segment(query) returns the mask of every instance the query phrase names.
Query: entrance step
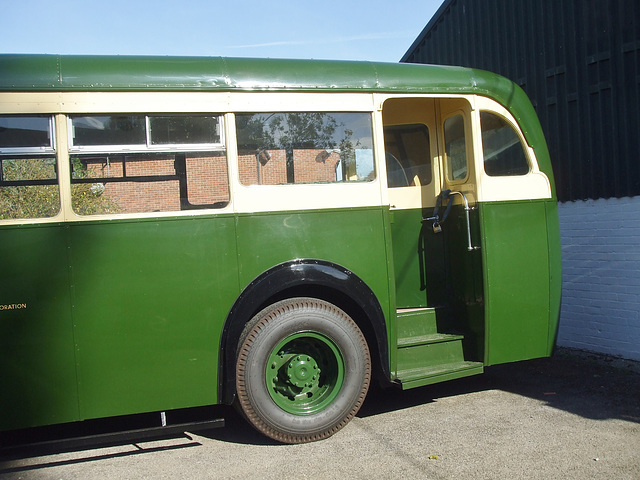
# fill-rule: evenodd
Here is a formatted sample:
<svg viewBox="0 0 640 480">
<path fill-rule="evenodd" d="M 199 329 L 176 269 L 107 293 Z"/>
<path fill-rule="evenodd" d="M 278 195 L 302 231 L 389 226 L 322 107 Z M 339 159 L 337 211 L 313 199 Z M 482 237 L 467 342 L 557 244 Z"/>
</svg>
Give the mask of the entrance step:
<svg viewBox="0 0 640 480">
<path fill-rule="evenodd" d="M 438 332 L 438 325 L 436 319 L 436 310 L 432 308 L 411 309 L 397 310 L 397 378 L 403 389 L 407 389 L 477 374 L 483 373 L 483 363 L 468 361 L 464 355 L 463 345 L 464 335 Z"/>
<path fill-rule="evenodd" d="M 397 312 L 397 332 L 398 338 L 407 338 L 437 333 L 436 310 L 433 308 L 415 308 L 413 309 L 399 309 Z"/>
<path fill-rule="evenodd" d="M 415 347 L 422 345 L 427 345 L 450 342 L 462 341 L 465 337 L 463 335 L 445 334 L 431 334 L 409 337 L 399 338 L 397 344 L 398 344 L 398 348 Z"/>
<path fill-rule="evenodd" d="M 463 352 L 462 341 L 464 337 L 460 335 L 440 334 L 431 334 L 429 335 L 423 335 L 410 338 L 406 337 L 398 340 L 397 358 L 398 366 L 398 370 L 411 370 L 419 368 L 454 363 L 465 361 Z"/>
<path fill-rule="evenodd" d="M 398 371 L 398 380 L 403 390 L 427 385 L 445 381 L 483 373 L 483 364 L 479 362 L 460 361 L 462 362 L 457 362 L 426 367 Z"/>
</svg>

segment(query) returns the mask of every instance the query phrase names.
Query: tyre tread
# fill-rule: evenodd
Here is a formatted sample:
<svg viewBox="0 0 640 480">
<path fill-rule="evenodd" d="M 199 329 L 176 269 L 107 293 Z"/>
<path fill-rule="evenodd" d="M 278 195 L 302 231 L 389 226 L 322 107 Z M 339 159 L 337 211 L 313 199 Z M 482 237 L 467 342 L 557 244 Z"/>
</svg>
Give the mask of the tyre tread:
<svg viewBox="0 0 640 480">
<path fill-rule="evenodd" d="M 239 402 L 247 419 L 258 431 L 275 440 L 284 443 L 305 443 L 317 441 L 328 438 L 338 432 L 356 415 L 365 399 L 371 379 L 371 361 L 370 354 L 365 337 L 352 319 L 344 312 L 334 305 L 319 299 L 302 297 L 284 300 L 276 303 L 261 312 L 251 320 L 254 324 L 239 347 L 236 368 L 236 388 Z M 247 363 L 250 350 L 262 332 L 282 315 L 294 309 L 307 309 L 320 310 L 341 317 L 357 337 L 365 355 L 365 371 L 362 388 L 348 413 L 333 425 L 319 432 L 307 433 L 296 433 L 286 432 L 271 425 L 262 418 L 255 410 L 252 405 L 246 382 Z M 257 322 L 255 322 L 256 317 L 260 317 Z"/>
</svg>

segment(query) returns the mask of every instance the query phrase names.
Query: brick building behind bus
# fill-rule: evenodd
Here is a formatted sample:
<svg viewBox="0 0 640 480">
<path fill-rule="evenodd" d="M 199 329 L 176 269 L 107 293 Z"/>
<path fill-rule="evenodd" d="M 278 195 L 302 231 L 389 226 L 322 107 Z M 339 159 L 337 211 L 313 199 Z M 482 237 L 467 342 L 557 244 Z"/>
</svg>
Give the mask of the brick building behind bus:
<svg viewBox="0 0 640 480">
<path fill-rule="evenodd" d="M 82 158 L 82 162 L 86 167 L 86 178 L 95 179 L 101 190 L 95 192 L 111 204 L 116 204 L 118 213 L 177 211 L 181 209 L 180 168 L 174 155 L 134 156 L 136 155 L 107 157 L 99 156 Z M 229 191 L 227 158 L 224 154 L 206 156 L 187 154 L 185 159 L 187 200 L 190 205 L 203 207 L 229 201 L 230 195 Z M 275 185 L 288 183 L 287 154 L 285 150 L 273 150 L 257 154 L 238 155 L 239 180 L 242 185 Z M 336 169 L 341 158 L 339 152 L 320 149 L 295 149 L 292 153 L 293 183 L 320 183 L 336 181 Z"/>
</svg>

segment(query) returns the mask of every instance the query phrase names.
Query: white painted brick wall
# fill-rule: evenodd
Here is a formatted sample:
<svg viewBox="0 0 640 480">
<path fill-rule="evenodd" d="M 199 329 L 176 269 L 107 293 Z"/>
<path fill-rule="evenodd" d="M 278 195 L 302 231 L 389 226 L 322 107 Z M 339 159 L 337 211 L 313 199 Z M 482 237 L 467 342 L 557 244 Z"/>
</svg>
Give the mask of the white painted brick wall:
<svg viewBox="0 0 640 480">
<path fill-rule="evenodd" d="M 605 353 L 640 361 L 640 197 L 614 199 L 603 199 L 560 203 L 559 210 L 563 264 L 563 292 L 558 341 L 558 345 Z"/>
</svg>

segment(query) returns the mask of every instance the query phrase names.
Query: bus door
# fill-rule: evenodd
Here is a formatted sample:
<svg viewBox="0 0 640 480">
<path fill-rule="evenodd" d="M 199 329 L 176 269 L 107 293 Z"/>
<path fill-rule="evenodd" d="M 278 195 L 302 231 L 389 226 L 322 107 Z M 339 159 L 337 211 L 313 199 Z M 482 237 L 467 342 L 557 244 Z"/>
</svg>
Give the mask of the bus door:
<svg viewBox="0 0 640 480">
<path fill-rule="evenodd" d="M 478 372 L 481 367 L 483 340 L 482 313 L 482 273 L 479 254 L 474 249 L 468 250 L 469 232 L 476 238 L 477 216 L 464 209 L 465 202 L 471 207 L 475 206 L 476 198 L 470 122 L 470 104 L 464 99 L 405 98 L 388 98 L 383 105 L 383 122 L 397 310 L 397 375 L 404 388 L 441 381 L 443 372 L 453 378 Z"/>
<path fill-rule="evenodd" d="M 474 144 L 470 103 L 464 99 L 442 99 L 438 101 L 439 149 L 442 172 L 442 186 L 437 203 L 442 207 L 433 213 L 431 223 L 434 230 L 439 230 L 446 247 L 446 269 L 448 273 L 447 294 L 448 315 L 446 319 L 448 330 L 464 333 L 465 339 L 465 355 L 479 361 L 484 359 L 485 329 L 483 280 L 480 226 L 478 203 L 478 180 L 474 152 Z"/>
<path fill-rule="evenodd" d="M 400 98 L 386 100 L 383 110 L 385 153 L 391 215 L 391 224 L 396 290 L 396 302 L 399 309 L 434 307 L 444 304 L 443 280 L 446 275 L 443 262 L 443 237 L 431 234 L 422 219 L 431 216 L 440 190 L 440 175 L 437 158 L 436 100 L 427 98 Z"/>
<path fill-rule="evenodd" d="M 485 364 L 490 365 L 550 355 L 555 335 L 555 330 L 557 311 L 553 310 L 550 297 L 550 285 L 557 281 L 558 269 L 551 264 L 559 259 L 553 247 L 553 231 L 548 230 L 548 221 L 555 223 L 555 202 L 552 196 L 550 180 L 539 170 L 534 149 L 528 145 L 520 128 L 508 111 L 488 99 L 478 97 L 473 114 L 476 131 L 476 155 L 479 163 L 475 172 L 479 176 L 480 192 L 478 205 L 481 232 L 485 290 L 484 299 L 486 339 Z M 543 150 L 545 145 L 536 145 Z"/>
</svg>

